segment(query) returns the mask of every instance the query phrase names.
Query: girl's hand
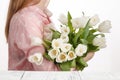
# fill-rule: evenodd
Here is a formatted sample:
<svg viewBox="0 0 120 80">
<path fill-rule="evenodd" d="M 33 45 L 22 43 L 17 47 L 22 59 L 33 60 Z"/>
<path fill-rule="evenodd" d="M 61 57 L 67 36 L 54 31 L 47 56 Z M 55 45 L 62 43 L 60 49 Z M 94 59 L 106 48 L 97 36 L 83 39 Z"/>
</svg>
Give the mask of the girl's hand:
<svg viewBox="0 0 120 80">
<path fill-rule="evenodd" d="M 95 53 L 93 52 L 89 52 L 85 58 L 84 56 L 84 61 L 87 62 L 92 59 Z M 71 71 L 77 71 L 76 68 L 71 68 L 70 72 Z"/>
<path fill-rule="evenodd" d="M 95 53 L 93 52 L 89 52 L 85 58 L 84 56 L 84 61 L 87 62 L 92 59 Z"/>
</svg>

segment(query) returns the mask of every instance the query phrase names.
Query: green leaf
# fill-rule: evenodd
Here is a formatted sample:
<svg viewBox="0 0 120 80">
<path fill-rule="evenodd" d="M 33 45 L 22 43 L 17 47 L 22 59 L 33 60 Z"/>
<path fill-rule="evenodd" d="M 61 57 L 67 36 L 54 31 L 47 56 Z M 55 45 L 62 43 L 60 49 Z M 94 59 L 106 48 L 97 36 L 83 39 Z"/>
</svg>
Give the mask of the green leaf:
<svg viewBox="0 0 120 80">
<path fill-rule="evenodd" d="M 51 45 L 51 41 L 50 41 L 46 39 L 42 40 L 50 47 Z"/>
<path fill-rule="evenodd" d="M 86 39 L 87 38 L 89 34 L 89 30 L 90 26 L 89 25 L 90 19 L 89 19 L 84 29 L 83 35 L 83 39 Z"/>
<path fill-rule="evenodd" d="M 52 38 L 55 39 L 60 38 L 61 33 L 58 31 L 54 31 L 53 34 Z"/>
<path fill-rule="evenodd" d="M 51 59 L 51 57 L 46 53 L 42 56 L 45 58 L 51 61 L 53 61 L 55 60 Z"/>
<path fill-rule="evenodd" d="M 83 66 L 87 67 L 89 65 L 83 60 L 85 59 L 81 58 L 80 61 Z"/>
<path fill-rule="evenodd" d="M 74 68 L 76 67 L 76 60 L 75 59 L 71 61 L 71 67 Z"/>
<path fill-rule="evenodd" d="M 88 43 L 91 44 L 93 43 L 93 39 L 97 36 L 96 35 L 90 34 L 87 39 Z"/>
<path fill-rule="evenodd" d="M 86 66 L 81 65 L 77 63 L 76 69 L 79 70 L 83 71 L 85 67 Z"/>
<path fill-rule="evenodd" d="M 73 44 L 73 37 L 75 36 L 74 33 L 70 33 L 68 34 L 69 38 L 69 43 Z"/>
<path fill-rule="evenodd" d="M 81 71 L 86 67 L 89 65 L 84 61 L 83 57 L 77 57 L 76 61 L 77 63 L 77 67 L 76 65 L 77 70 L 81 70 Z"/>
<path fill-rule="evenodd" d="M 83 32 L 83 29 L 81 28 L 80 27 L 79 31 L 78 31 L 73 39 L 73 43 L 75 48 L 77 46 L 77 42 L 80 37 L 80 36 Z"/>
<path fill-rule="evenodd" d="M 87 45 L 88 43 L 88 41 L 84 39 L 80 39 L 80 40 L 82 43 L 83 44 Z"/>
<path fill-rule="evenodd" d="M 72 17 L 69 11 L 68 12 L 68 16 L 67 14 L 68 20 L 68 26 L 70 30 L 70 34 L 71 33 L 75 30 L 73 30 L 72 22 L 71 21 Z"/>
<path fill-rule="evenodd" d="M 99 47 L 97 46 L 95 46 L 91 44 L 89 44 L 88 47 L 88 52 L 94 52 L 99 51 Z"/>
<path fill-rule="evenodd" d="M 69 61 L 59 64 L 59 65 L 62 71 L 70 71 L 71 68 L 75 68 L 76 66 L 76 60 L 71 60 L 73 61 Z"/>
<path fill-rule="evenodd" d="M 94 34 L 90 32 L 87 38 L 88 43 L 91 44 L 92 44 L 94 39 L 96 36 L 100 36 L 105 37 L 105 35 L 103 34 L 95 34 L 94 36 Z"/>
<path fill-rule="evenodd" d="M 50 28 L 51 31 L 53 32 L 57 31 L 55 30 Z"/>
<path fill-rule="evenodd" d="M 99 36 L 104 36 L 104 33 L 103 35 L 101 34 L 93 34 L 98 31 L 96 29 L 92 29 L 92 31 L 91 29 L 87 38 L 87 40 L 89 43 L 90 44 L 94 43 L 93 42 L 93 40 L 95 37 L 101 35 Z"/>
<path fill-rule="evenodd" d="M 70 71 L 70 62 L 66 62 L 59 64 L 60 67 L 62 71 Z"/>
<path fill-rule="evenodd" d="M 49 49 L 50 47 L 47 43 L 43 41 L 43 44 L 46 49 Z"/>
<path fill-rule="evenodd" d="M 105 34 L 104 34 L 100 33 L 102 34 L 97 34 L 97 36 L 100 35 L 101 37 L 105 37 Z"/>
<path fill-rule="evenodd" d="M 78 59 L 77 57 L 77 62 L 82 65 L 86 67 L 89 65 L 84 61 L 83 57 L 79 57 Z"/>
<path fill-rule="evenodd" d="M 98 31 L 95 29 L 90 30 L 91 33 L 94 33 Z"/>
</svg>

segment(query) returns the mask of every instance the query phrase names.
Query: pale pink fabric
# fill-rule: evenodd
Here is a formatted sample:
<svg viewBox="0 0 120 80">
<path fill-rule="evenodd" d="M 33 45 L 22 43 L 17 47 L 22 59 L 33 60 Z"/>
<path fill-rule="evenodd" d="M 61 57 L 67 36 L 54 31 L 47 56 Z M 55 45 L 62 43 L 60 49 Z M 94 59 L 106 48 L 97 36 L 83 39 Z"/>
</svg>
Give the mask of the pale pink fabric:
<svg viewBox="0 0 120 80">
<path fill-rule="evenodd" d="M 8 39 L 9 53 L 9 70 L 19 70 L 42 71 L 57 71 L 59 70 L 57 66 L 52 62 L 47 60 L 44 57 L 43 63 L 40 65 L 33 64 L 29 62 L 27 58 L 31 55 L 37 52 L 37 53 L 39 52 L 43 54 L 44 54 L 45 50 L 45 49 L 43 45 L 37 46 L 32 46 L 31 43 L 31 38 L 29 37 L 38 37 L 42 39 L 44 38 L 43 34 L 48 32 L 44 30 L 45 25 L 49 24 L 52 22 L 49 20 L 49 16 L 45 13 L 46 11 L 45 12 L 41 10 L 38 6 L 34 5 L 35 6 L 31 6 L 24 8 L 16 13 L 12 18 L 10 24 L 9 35 Z"/>
</svg>

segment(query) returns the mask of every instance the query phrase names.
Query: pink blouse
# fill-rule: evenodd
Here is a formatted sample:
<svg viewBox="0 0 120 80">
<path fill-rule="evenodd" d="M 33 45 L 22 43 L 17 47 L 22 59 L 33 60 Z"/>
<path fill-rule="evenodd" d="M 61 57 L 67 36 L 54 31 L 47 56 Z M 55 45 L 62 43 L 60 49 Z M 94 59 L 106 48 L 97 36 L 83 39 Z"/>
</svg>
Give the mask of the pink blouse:
<svg viewBox="0 0 120 80">
<path fill-rule="evenodd" d="M 45 29 L 46 25 L 50 24 L 51 22 L 48 15 L 43 11 L 36 5 L 32 6 L 26 7 L 19 11 L 15 14 L 14 15 L 11 20 L 10 24 L 9 33 L 8 41 L 9 49 L 9 70 L 18 70 L 35 71 L 57 71 L 59 70 L 57 66 L 52 62 L 44 58 L 42 63 L 41 65 L 37 65 L 28 61 L 28 58 L 29 56 L 39 52 L 43 54 L 44 54 L 45 50 L 43 45 L 32 45 L 32 42 L 31 37 L 38 37 L 42 39 L 49 36 L 49 30 Z"/>
</svg>

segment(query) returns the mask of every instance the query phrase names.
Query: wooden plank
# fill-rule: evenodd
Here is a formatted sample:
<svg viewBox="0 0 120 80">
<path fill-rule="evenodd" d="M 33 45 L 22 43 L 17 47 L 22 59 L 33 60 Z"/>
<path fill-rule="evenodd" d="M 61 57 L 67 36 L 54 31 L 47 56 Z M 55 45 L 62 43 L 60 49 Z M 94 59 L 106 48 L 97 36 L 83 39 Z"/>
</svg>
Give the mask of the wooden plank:
<svg viewBox="0 0 120 80">
<path fill-rule="evenodd" d="M 55 72 L 47 71 L 49 72 L 43 71 L 45 72 L 41 71 L 42 72 L 35 71 L 37 72 L 33 71 L 26 71 L 24 75 L 23 74 L 25 72 L 23 71 L 0 71 L 0 80 L 120 80 L 120 72 L 113 73 L 105 72 L 81 72 L 83 73 L 75 71 L 73 72 Z M 21 76 L 23 75 L 23 77 Z"/>
<path fill-rule="evenodd" d="M 20 78 L 23 73 L 23 71 L 0 71 L 0 80 L 20 80 Z"/>
<path fill-rule="evenodd" d="M 81 80 L 80 72 L 74 71 L 76 72 L 53 72 L 47 71 L 49 72 L 26 72 L 26 73 L 23 78 L 22 80 L 35 80 L 33 79 L 40 80 Z"/>
</svg>

